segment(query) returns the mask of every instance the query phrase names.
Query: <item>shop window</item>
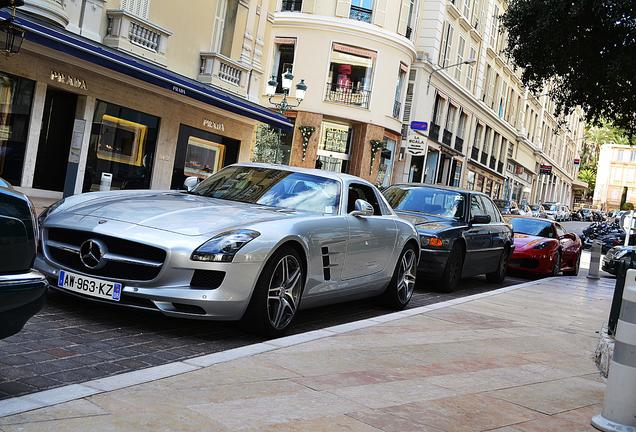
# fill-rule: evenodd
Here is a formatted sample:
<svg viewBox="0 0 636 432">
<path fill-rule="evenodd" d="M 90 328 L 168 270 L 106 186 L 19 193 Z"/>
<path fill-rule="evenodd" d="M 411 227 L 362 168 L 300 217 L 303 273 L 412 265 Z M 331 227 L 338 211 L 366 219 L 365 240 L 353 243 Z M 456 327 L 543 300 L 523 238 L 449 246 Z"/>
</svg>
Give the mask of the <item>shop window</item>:
<svg viewBox="0 0 636 432">
<path fill-rule="evenodd" d="M 282 76 L 285 72 L 289 71 L 293 73 L 294 60 L 295 54 L 295 46 L 296 38 L 275 38 L 275 50 L 272 68 L 272 74 L 278 83 L 276 90 L 277 95 L 284 93 L 282 85 Z"/>
<path fill-rule="evenodd" d="M 150 0 L 121 0 L 121 9 L 143 19 L 148 20 L 149 16 Z"/>
<path fill-rule="evenodd" d="M 479 191 L 483 191 L 484 181 L 485 179 L 483 175 L 477 174 L 476 177 L 476 185 L 474 190 Z"/>
<path fill-rule="evenodd" d="M 369 23 L 372 23 L 372 18 L 373 0 L 352 0 L 351 3 L 350 13 L 349 18 Z"/>
<path fill-rule="evenodd" d="M 492 179 L 487 179 L 485 184 L 485 188 L 484 193 L 488 194 L 486 195 L 491 195 L 492 191 L 493 183 Z"/>
<path fill-rule="evenodd" d="M 325 101 L 368 108 L 371 94 L 374 62 L 376 56 L 376 52 L 337 43 L 333 45 L 325 98 Z"/>
<path fill-rule="evenodd" d="M 0 176 L 13 185 L 20 186 L 27 139 L 35 82 L 30 80 L 5 74 L 0 72 Z"/>
<path fill-rule="evenodd" d="M 328 171 L 339 172 L 347 172 L 348 168 L 349 154 L 352 137 L 352 131 L 350 127 L 345 125 L 329 122 L 323 122 L 321 128 L 321 135 L 318 150 L 318 158 L 321 163 L 321 168 Z"/>
<path fill-rule="evenodd" d="M 102 101 L 97 101 L 91 134 L 83 188 L 84 192 L 99 190 L 102 173 L 112 173 L 111 189 L 149 189 L 160 118 L 128 108 Z"/>
<path fill-rule="evenodd" d="M 388 138 L 384 139 L 385 144 L 384 149 L 381 150 L 381 157 L 378 176 L 378 183 L 385 187 L 390 186 L 392 177 L 393 165 L 392 161 L 397 147 L 396 141 Z"/>
</svg>

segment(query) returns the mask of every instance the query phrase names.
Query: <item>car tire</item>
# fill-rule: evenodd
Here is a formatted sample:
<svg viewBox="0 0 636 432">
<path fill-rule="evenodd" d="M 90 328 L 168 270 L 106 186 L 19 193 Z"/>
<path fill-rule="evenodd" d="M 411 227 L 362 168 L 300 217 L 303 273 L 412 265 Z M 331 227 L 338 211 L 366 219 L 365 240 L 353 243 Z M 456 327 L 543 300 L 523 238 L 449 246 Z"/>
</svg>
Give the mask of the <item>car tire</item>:
<svg viewBox="0 0 636 432">
<path fill-rule="evenodd" d="M 579 271 L 580 267 L 581 256 L 581 252 L 579 252 L 573 269 L 568 271 L 564 271 L 563 274 L 567 276 L 578 276 Z"/>
<path fill-rule="evenodd" d="M 401 310 L 405 308 L 411 299 L 415 286 L 416 280 L 418 261 L 417 251 L 413 245 L 407 245 L 400 255 L 395 267 L 392 278 L 385 291 L 379 298 L 381 305 L 396 310 Z"/>
<path fill-rule="evenodd" d="M 256 285 L 247 309 L 240 324 L 243 329 L 249 332 L 258 334 L 268 337 L 275 337 L 282 336 L 291 326 L 297 314 L 305 284 L 306 272 L 302 257 L 296 249 L 287 244 L 276 250 L 268 260 L 262 270 Z"/>
<path fill-rule="evenodd" d="M 504 251 L 500 257 L 497 270 L 493 272 L 486 274 L 487 282 L 501 284 L 505 279 L 507 271 L 508 261 L 510 257 L 511 252 L 509 247 L 505 247 Z"/>
<path fill-rule="evenodd" d="M 550 275 L 551 276 L 555 277 L 559 275 L 561 271 L 561 253 L 557 251 L 556 259 L 555 261 L 552 269 Z"/>
<path fill-rule="evenodd" d="M 450 293 L 456 290 L 461 280 L 465 255 L 464 248 L 459 244 L 455 243 L 452 248 L 442 275 L 439 287 L 440 292 Z"/>
</svg>

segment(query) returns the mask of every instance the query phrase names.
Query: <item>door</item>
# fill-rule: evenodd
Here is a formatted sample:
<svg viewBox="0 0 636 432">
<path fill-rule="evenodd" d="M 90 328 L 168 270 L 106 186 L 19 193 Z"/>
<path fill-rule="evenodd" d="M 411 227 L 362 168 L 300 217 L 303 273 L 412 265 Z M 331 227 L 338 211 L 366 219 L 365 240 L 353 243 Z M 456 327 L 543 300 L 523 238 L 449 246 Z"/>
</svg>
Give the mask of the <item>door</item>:
<svg viewBox="0 0 636 432">
<path fill-rule="evenodd" d="M 502 253 L 504 253 L 505 247 L 510 238 L 510 233 L 509 228 L 502 218 L 501 214 L 492 200 L 485 196 L 480 196 L 486 212 L 491 218 L 491 222 L 489 228 L 491 239 L 491 245 L 487 260 L 490 267 L 490 271 L 496 270 L 497 265 L 500 261 Z"/>
<path fill-rule="evenodd" d="M 562 253 L 561 262 L 561 268 L 567 268 L 574 267 L 577 257 L 576 243 L 571 237 L 567 235 L 567 231 L 560 224 L 556 223 L 555 225 L 557 237 L 559 240 Z"/>
<path fill-rule="evenodd" d="M 470 224 L 464 235 L 466 243 L 466 257 L 464 265 L 463 276 L 468 276 L 486 273 L 485 269 L 492 267 L 492 264 L 488 262 L 491 251 L 491 233 L 489 224 Z M 487 214 L 482 201 L 478 195 L 471 195 L 470 200 L 470 205 L 469 222 L 475 216 Z"/>
<path fill-rule="evenodd" d="M 367 217 L 357 217 L 347 214 L 347 219 L 349 226 L 349 236 L 345 264 L 342 270 L 342 279 L 344 280 L 367 276 L 383 271 L 394 253 L 394 248 L 397 237 L 397 227 L 394 219 L 382 217 L 382 210 L 374 190 L 366 185 L 353 183 L 348 187 L 347 206 L 347 213 L 351 213 L 354 209 L 356 199 L 362 199 L 370 203 L 374 209 L 374 215 Z"/>
<path fill-rule="evenodd" d="M 46 94 L 42 124 L 39 141 L 33 183 L 34 188 L 63 192 L 64 189 L 68 160 L 76 110 L 77 95 L 64 91 L 49 87 Z"/>
</svg>

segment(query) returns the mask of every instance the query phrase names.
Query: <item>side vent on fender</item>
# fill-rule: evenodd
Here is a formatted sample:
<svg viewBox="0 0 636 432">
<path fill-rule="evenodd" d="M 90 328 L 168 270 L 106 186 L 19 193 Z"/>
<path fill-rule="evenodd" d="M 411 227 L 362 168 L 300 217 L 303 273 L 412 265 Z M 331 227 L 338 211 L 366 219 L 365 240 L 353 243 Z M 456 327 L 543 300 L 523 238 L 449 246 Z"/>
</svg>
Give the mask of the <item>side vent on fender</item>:
<svg viewBox="0 0 636 432">
<path fill-rule="evenodd" d="M 330 269 L 330 264 L 329 251 L 328 247 L 322 247 L 321 249 L 322 255 L 323 270 L 324 280 L 328 282 L 331 278 Z"/>
</svg>

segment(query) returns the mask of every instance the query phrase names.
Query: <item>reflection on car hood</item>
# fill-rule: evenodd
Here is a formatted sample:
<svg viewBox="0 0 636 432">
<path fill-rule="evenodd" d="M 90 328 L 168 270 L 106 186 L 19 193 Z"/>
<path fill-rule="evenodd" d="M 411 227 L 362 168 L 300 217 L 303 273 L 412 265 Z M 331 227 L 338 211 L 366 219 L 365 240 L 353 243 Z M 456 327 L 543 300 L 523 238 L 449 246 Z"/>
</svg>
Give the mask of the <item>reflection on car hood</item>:
<svg viewBox="0 0 636 432">
<path fill-rule="evenodd" d="M 514 233 L 514 238 L 513 238 L 516 252 L 517 251 L 525 249 L 530 249 L 541 243 L 546 242 L 552 241 L 556 243 L 556 240 L 544 237 L 530 235 L 526 234 L 518 233 Z"/>
<path fill-rule="evenodd" d="M 420 213 L 407 212 L 396 210 L 396 214 L 401 218 L 410 222 L 416 227 L 418 231 L 435 232 L 454 227 L 457 227 L 465 225 L 465 223 L 457 220 Z"/>
<path fill-rule="evenodd" d="M 196 236 L 211 233 L 215 233 L 249 224 L 293 217 L 303 213 L 267 207 L 259 205 L 205 197 L 176 192 L 145 192 L 137 194 L 109 194 L 73 206 L 60 213 L 71 213 L 76 215 L 91 216 L 107 220 L 114 220 L 186 235 Z"/>
</svg>

